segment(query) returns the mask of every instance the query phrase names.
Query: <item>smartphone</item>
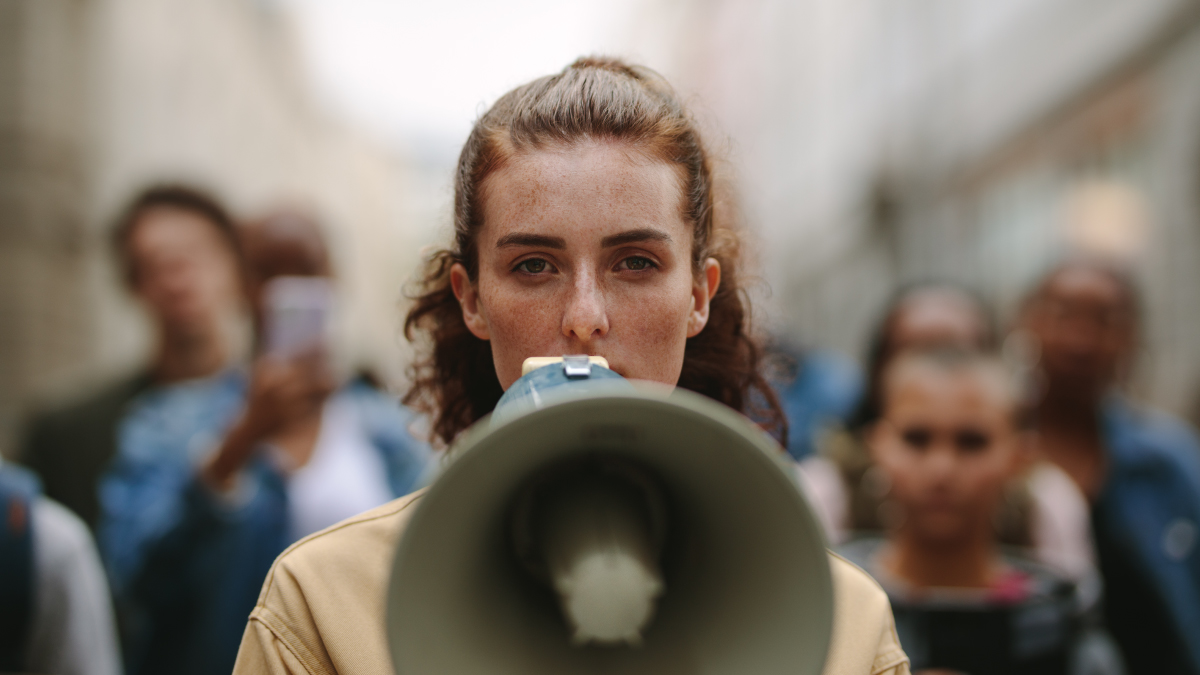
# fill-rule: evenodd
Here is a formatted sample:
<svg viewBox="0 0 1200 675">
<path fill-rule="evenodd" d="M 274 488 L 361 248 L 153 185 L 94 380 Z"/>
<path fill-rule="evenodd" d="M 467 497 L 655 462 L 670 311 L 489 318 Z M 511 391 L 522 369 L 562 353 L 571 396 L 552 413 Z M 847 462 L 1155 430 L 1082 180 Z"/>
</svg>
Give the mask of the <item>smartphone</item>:
<svg viewBox="0 0 1200 675">
<path fill-rule="evenodd" d="M 332 287 L 328 279 L 320 277 L 280 276 L 268 281 L 264 289 L 264 314 L 265 345 L 268 353 L 283 357 L 289 357 L 310 349 L 320 349 L 329 347 L 333 299 Z"/>
</svg>

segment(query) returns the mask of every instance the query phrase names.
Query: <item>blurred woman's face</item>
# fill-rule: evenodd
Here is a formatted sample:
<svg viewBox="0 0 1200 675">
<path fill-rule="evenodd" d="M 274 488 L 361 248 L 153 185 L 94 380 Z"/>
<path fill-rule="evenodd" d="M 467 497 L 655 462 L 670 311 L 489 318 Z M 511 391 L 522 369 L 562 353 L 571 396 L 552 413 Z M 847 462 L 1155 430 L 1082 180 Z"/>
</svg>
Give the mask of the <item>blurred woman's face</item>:
<svg viewBox="0 0 1200 675">
<path fill-rule="evenodd" d="M 928 366 L 902 363 L 886 384 L 884 416 L 871 433 L 870 441 L 873 458 L 891 481 L 890 495 L 902 515 L 900 525 L 922 542 L 937 543 L 991 535 L 993 517 L 1008 478 L 1013 474 L 1021 457 L 1019 438 L 1012 424 L 1012 404 L 1002 387 L 990 381 L 986 373 L 976 370 L 944 371 Z"/>
<path fill-rule="evenodd" d="M 1040 293 L 1027 309 L 1024 318 L 1025 327 L 1037 338 L 1041 348 L 1041 367 L 1051 384 L 1065 393 L 1086 396 L 1101 394 L 1116 380 L 1122 368 L 1130 358 L 1136 343 L 1136 319 L 1127 293 L 1120 284 L 1102 271 L 1080 267 L 1061 270 L 1046 282 Z"/>
<path fill-rule="evenodd" d="M 623 142 L 589 142 L 546 148 L 515 155 L 483 183 L 483 224 L 477 234 L 478 274 L 473 282 L 460 264 L 451 269 L 452 287 L 461 304 L 466 325 L 476 337 L 490 341 L 498 378 L 505 390 L 519 377 L 526 357 L 583 354 L 604 356 L 617 374 L 674 385 L 681 374 L 686 340 L 702 331 L 708 321 L 709 303 L 721 280 L 718 262 L 708 259 L 700 275 L 692 274 L 692 225 L 683 218 L 680 179 L 673 166 L 648 158 Z"/>
</svg>

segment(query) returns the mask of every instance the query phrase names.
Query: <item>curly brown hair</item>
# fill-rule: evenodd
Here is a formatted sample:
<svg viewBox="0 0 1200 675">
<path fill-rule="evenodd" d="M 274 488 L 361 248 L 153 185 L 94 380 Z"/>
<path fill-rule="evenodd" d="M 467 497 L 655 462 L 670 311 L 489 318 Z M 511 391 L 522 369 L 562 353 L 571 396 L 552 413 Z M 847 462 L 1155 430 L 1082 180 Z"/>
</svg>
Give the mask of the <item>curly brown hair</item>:
<svg viewBox="0 0 1200 675">
<path fill-rule="evenodd" d="M 726 209 L 718 208 L 711 163 L 696 124 L 670 86 L 654 71 L 611 58 L 583 57 L 558 74 L 542 77 L 505 94 L 475 124 L 461 152 L 455 178 L 454 247 L 433 253 L 428 259 L 405 324 L 405 337 L 418 344 L 419 355 L 412 368 L 413 384 L 403 402 L 433 415 L 433 435 L 447 444 L 470 425 L 493 410 L 502 393 L 489 344 L 469 332 L 449 280 L 452 266 L 462 264 L 473 282 L 478 272 L 477 234 L 483 223 L 483 183 L 515 153 L 552 145 L 568 145 L 590 139 L 630 142 L 651 156 L 677 166 L 684 186 L 684 215 L 693 225 L 692 270 L 699 275 L 707 258 L 715 258 L 721 266 L 721 285 L 710 303 L 709 322 L 699 334 L 687 340 L 679 386 L 707 396 L 744 413 L 786 442 L 786 422 L 775 394 L 760 371 L 761 350 L 750 330 L 750 305 L 739 275 L 739 239 Z"/>
</svg>

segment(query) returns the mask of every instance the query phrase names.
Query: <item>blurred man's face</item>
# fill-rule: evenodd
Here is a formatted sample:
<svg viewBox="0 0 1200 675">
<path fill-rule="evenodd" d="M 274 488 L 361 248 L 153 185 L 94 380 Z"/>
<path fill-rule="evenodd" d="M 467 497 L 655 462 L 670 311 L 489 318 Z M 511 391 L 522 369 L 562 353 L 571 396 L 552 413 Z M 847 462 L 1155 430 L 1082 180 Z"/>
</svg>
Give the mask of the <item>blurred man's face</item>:
<svg viewBox="0 0 1200 675">
<path fill-rule="evenodd" d="M 1050 383 L 1063 391 L 1092 395 L 1101 393 L 1111 385 L 1133 350 L 1136 328 L 1129 300 L 1124 289 L 1103 271 L 1085 268 L 1067 268 L 1054 275 L 1026 312 L 1025 325 L 1039 342 L 1041 349 L 1041 366 Z"/>
<path fill-rule="evenodd" d="M 900 527 L 932 546 L 991 535 L 993 518 L 1007 480 L 1013 474 L 1019 457 L 1020 441 L 1012 422 L 1013 407 L 1009 393 L 987 372 L 973 367 L 947 371 L 927 364 L 902 363 L 887 378 L 884 416 L 874 429 L 869 441 L 874 459 L 891 481 L 890 496 L 900 508 Z"/>
<path fill-rule="evenodd" d="M 239 291 L 237 269 L 234 253 L 213 224 L 198 214 L 168 207 L 149 209 L 141 215 L 131 234 L 128 244 L 134 271 L 134 289 L 164 331 L 178 335 L 202 335 L 214 330 L 222 318 L 237 305 Z"/>
</svg>

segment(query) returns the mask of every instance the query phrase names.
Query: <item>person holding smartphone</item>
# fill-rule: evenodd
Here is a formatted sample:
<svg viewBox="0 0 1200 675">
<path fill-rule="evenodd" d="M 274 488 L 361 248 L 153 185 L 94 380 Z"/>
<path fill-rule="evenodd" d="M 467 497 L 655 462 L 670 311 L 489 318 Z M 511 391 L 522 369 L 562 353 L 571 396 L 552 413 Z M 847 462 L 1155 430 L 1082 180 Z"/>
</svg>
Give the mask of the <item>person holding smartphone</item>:
<svg viewBox="0 0 1200 675">
<path fill-rule="evenodd" d="M 408 431 L 415 415 L 363 378 L 340 379 L 330 365 L 328 335 L 333 306 L 329 256 L 319 228 L 312 220 L 295 214 L 278 214 L 241 226 L 239 241 L 245 260 L 245 286 L 255 330 L 254 360 L 247 372 L 239 367 L 213 380 L 153 392 L 135 401 L 120 431 L 118 454 L 102 482 L 101 539 L 124 621 L 128 673 L 227 673 L 232 668 L 244 623 L 272 561 L 293 541 L 404 494 L 421 485 L 431 465 L 429 448 Z"/>
<path fill-rule="evenodd" d="M 423 291 L 407 318 L 408 335 L 428 350 L 417 363 L 415 383 L 406 400 L 432 412 L 434 433 L 446 444 L 494 409 L 503 392 L 519 378 L 526 358 L 580 353 L 604 357 L 618 375 L 691 389 L 774 427 L 783 422 L 777 400 L 760 371 L 760 349 L 749 329 L 749 309 L 738 274 L 737 237 L 715 187 L 711 162 L 696 125 L 670 86 L 655 72 L 610 58 L 583 58 L 555 75 L 543 77 L 503 95 L 476 123 L 462 151 L 456 175 L 453 248 L 434 254 L 427 264 Z M 385 598 L 393 554 L 419 496 L 396 500 L 300 542 L 277 560 L 247 625 L 235 673 L 393 673 L 385 625 Z M 835 556 L 830 558 L 836 604 L 826 674 L 904 675 L 909 663 L 898 641 L 886 595 L 865 573 Z M 504 664 L 496 670 L 510 672 L 520 664 Z"/>
</svg>

